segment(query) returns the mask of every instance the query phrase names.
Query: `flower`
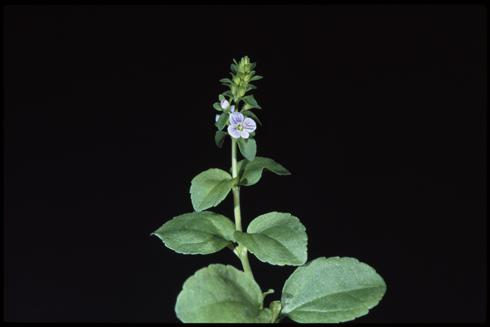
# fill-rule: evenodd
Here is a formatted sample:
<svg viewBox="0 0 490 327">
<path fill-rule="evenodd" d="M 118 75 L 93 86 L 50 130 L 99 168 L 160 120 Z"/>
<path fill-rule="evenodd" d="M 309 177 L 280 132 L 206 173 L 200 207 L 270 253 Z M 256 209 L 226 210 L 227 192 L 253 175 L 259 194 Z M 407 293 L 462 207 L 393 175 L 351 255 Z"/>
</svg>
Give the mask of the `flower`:
<svg viewBox="0 0 490 327">
<path fill-rule="evenodd" d="M 229 121 L 228 132 L 230 136 L 237 139 L 241 137 L 247 139 L 250 133 L 254 132 L 256 128 L 256 124 L 254 120 L 248 117 L 247 118 L 241 113 L 237 112 L 233 112 L 230 116 Z"/>
<path fill-rule="evenodd" d="M 223 110 L 227 109 L 229 107 L 230 103 L 225 99 L 223 99 L 222 101 L 221 99 L 220 105 Z"/>
<path fill-rule="evenodd" d="M 224 110 L 227 110 L 225 109 L 230 108 L 230 111 L 233 112 L 234 112 L 235 108 L 235 106 L 233 105 L 230 106 L 230 103 L 225 99 L 223 99 L 220 103 L 221 108 Z"/>
</svg>

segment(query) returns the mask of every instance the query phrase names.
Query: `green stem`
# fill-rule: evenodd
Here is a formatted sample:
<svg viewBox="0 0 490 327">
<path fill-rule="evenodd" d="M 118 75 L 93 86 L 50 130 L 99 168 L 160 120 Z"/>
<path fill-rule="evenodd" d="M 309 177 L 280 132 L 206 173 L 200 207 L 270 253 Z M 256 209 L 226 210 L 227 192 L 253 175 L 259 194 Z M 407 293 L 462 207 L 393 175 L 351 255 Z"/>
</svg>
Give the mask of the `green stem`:
<svg viewBox="0 0 490 327">
<path fill-rule="evenodd" d="M 234 213 L 236 229 L 238 231 L 242 231 L 241 220 L 240 200 L 239 193 L 239 187 L 235 185 L 232 189 L 234 205 Z M 232 145 L 232 177 L 235 178 L 238 176 L 237 165 L 237 144 L 236 139 L 232 138 L 231 137 Z"/>
<path fill-rule="evenodd" d="M 235 185 L 232 189 L 234 205 L 234 210 L 235 226 L 237 231 L 242 231 L 241 217 L 240 200 L 240 190 L 238 185 Z M 240 245 L 236 248 L 236 252 L 241 262 L 244 272 L 254 279 L 250 264 L 248 259 L 247 248 Z M 234 178 L 238 177 L 237 164 L 237 143 L 235 138 L 231 138 L 232 148 L 232 177 Z"/>
<path fill-rule="evenodd" d="M 240 260 L 242 264 L 243 269 L 245 273 L 249 274 L 250 277 L 255 280 L 251 268 L 248 258 L 247 250 L 244 246 L 243 248 L 240 255 Z"/>
</svg>

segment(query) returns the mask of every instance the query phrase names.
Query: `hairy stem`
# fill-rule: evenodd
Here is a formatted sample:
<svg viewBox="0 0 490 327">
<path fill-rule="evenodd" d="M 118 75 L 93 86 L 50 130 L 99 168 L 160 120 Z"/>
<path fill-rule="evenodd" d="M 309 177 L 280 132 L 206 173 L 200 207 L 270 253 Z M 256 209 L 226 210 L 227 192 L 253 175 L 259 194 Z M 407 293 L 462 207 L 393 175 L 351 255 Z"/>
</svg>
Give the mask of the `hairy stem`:
<svg viewBox="0 0 490 327">
<path fill-rule="evenodd" d="M 240 189 L 238 185 L 235 185 L 232 189 L 234 205 L 234 210 L 235 226 L 237 231 L 242 231 L 241 217 L 240 202 Z M 236 248 L 236 252 L 241 262 L 244 272 L 254 279 L 248 258 L 248 252 L 246 248 L 240 245 Z M 232 177 L 235 178 L 238 176 L 237 165 L 237 140 L 231 137 L 232 149 Z"/>
</svg>

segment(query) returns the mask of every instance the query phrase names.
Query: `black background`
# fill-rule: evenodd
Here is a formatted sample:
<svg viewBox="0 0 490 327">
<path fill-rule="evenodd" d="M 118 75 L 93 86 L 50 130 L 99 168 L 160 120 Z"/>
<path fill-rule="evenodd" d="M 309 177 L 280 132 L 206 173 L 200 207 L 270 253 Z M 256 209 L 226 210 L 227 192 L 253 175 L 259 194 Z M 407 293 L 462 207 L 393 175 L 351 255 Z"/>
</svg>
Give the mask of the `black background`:
<svg viewBox="0 0 490 327">
<path fill-rule="evenodd" d="M 266 77 L 257 83 L 256 97 L 264 109 L 259 114 L 264 126 L 257 129 L 258 154 L 274 158 L 292 171 L 293 176 L 281 177 L 266 173 L 255 187 L 242 189 L 244 221 L 273 210 L 290 212 L 302 219 L 309 236 L 309 259 L 325 256 L 353 256 L 373 266 L 385 279 L 389 288 L 381 303 L 359 322 L 473 322 L 486 320 L 486 111 L 486 7 L 474 5 L 258 6 L 9 6 L 4 8 L 4 128 L 5 246 L 4 255 L 5 317 L 6 321 L 175 322 L 174 302 L 184 280 L 196 270 L 214 262 L 240 266 L 229 249 L 209 256 L 182 256 L 171 251 L 149 234 L 173 216 L 193 210 L 188 193 L 191 178 L 208 167 L 229 168 L 229 140 L 221 151 L 214 146 L 214 111 L 211 106 L 223 89 L 217 80 L 227 77 L 231 60 L 248 54 L 257 64 L 256 71 Z M 278 299 L 283 283 L 295 267 L 269 266 L 252 258 L 251 263 L 260 286 L 277 290 L 268 300 Z M 231 197 L 215 210 L 231 217 Z"/>
</svg>

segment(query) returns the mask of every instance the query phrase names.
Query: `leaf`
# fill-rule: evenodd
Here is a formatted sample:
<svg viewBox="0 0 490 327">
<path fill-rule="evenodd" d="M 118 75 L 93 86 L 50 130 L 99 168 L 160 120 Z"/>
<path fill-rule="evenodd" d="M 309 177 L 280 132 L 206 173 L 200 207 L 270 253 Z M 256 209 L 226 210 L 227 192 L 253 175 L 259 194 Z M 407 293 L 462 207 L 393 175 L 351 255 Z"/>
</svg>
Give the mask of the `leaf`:
<svg viewBox="0 0 490 327">
<path fill-rule="evenodd" d="M 242 113 L 244 113 L 250 111 L 252 109 L 254 109 L 254 107 L 246 103 L 243 106 Z"/>
<path fill-rule="evenodd" d="M 223 78 L 219 80 L 222 84 L 227 85 L 231 85 L 233 82 L 228 78 Z"/>
<path fill-rule="evenodd" d="M 257 88 L 256 86 L 252 84 L 248 84 L 246 89 L 246 93 L 247 92 L 251 90 L 257 89 Z"/>
<path fill-rule="evenodd" d="M 301 265 L 305 263 L 307 259 L 307 235 L 304 227 L 301 223 L 298 218 L 288 213 L 275 212 L 271 212 L 259 216 L 252 221 L 247 228 L 247 233 L 239 232 L 235 232 L 234 236 L 236 241 L 250 250 L 259 260 L 275 265 Z"/>
<path fill-rule="evenodd" d="M 250 106 L 250 108 L 254 108 L 261 109 L 261 108 L 258 104 L 253 95 L 249 95 L 242 98 L 244 102 Z"/>
<path fill-rule="evenodd" d="M 213 108 L 218 111 L 223 111 L 223 109 L 221 107 L 219 102 L 215 102 L 214 104 L 213 102 Z"/>
<path fill-rule="evenodd" d="M 367 314 L 370 309 L 379 303 L 386 290 L 386 285 L 382 277 L 378 275 L 374 269 L 366 264 L 361 262 L 354 258 L 344 257 L 335 257 L 327 258 L 323 257 L 314 260 L 302 267 L 297 268 L 285 282 L 282 295 L 282 314 L 286 314 L 292 320 L 302 323 L 336 323 L 348 321 Z"/>
<path fill-rule="evenodd" d="M 222 148 L 223 144 L 225 140 L 227 133 L 223 131 L 216 131 L 215 136 L 215 143 L 218 148 Z"/>
<path fill-rule="evenodd" d="M 238 146 L 241 153 L 247 160 L 252 161 L 255 159 L 257 149 L 256 142 L 253 138 L 250 138 L 246 139 L 240 138 L 238 141 Z"/>
<path fill-rule="evenodd" d="M 216 252 L 222 249 L 234 241 L 233 235 L 235 227 L 231 220 L 224 216 L 219 214 L 207 211 L 182 214 L 175 217 L 164 224 L 151 234 L 160 238 L 166 246 L 178 253 L 185 254 L 208 254 Z"/>
<path fill-rule="evenodd" d="M 254 81 L 259 80 L 263 78 L 263 76 L 257 75 L 256 75 L 252 77 L 250 81 Z"/>
<path fill-rule="evenodd" d="M 263 170 L 266 169 L 278 175 L 291 175 L 290 171 L 283 166 L 277 162 L 270 158 L 257 156 L 252 162 L 244 160 L 238 161 L 237 168 L 239 173 L 240 179 L 239 184 L 243 186 L 250 186 L 256 184 L 261 178 Z"/>
<path fill-rule="evenodd" d="M 230 191 L 232 187 L 233 181 L 232 176 L 227 172 L 223 170 L 215 168 L 212 168 L 200 173 L 192 179 L 190 188 L 191 200 L 194 210 L 198 212 L 215 206 L 222 202 Z"/>
<path fill-rule="evenodd" d="M 231 64 L 230 66 L 230 70 L 235 73 L 238 71 L 238 66 L 235 64 Z"/>
<path fill-rule="evenodd" d="M 271 322 L 272 316 L 270 309 L 261 309 L 262 305 L 262 293 L 260 288 L 255 281 L 246 274 L 229 265 L 216 264 L 212 264 L 207 267 L 201 269 L 197 271 L 190 277 L 185 282 L 182 289 L 177 298 L 175 309 L 178 318 L 185 323 L 262 323 Z"/>
<path fill-rule="evenodd" d="M 262 124 L 259 118 L 251 111 L 243 111 L 242 113 L 247 117 L 249 117 L 253 119 L 257 122 L 262 126 Z"/>
<path fill-rule="evenodd" d="M 226 125 L 229 119 L 229 113 L 227 112 L 223 112 L 219 117 L 215 125 L 218 129 L 219 131 L 223 130 L 223 129 Z"/>
</svg>

